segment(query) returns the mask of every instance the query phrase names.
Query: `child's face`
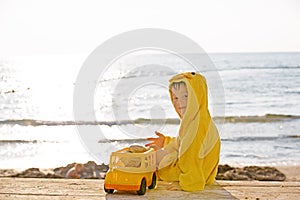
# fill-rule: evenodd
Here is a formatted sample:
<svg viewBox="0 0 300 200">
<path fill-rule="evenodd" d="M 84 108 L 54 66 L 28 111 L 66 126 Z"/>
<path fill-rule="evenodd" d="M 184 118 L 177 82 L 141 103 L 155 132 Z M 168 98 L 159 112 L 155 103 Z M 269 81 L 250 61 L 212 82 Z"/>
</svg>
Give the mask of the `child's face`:
<svg viewBox="0 0 300 200">
<path fill-rule="evenodd" d="M 173 103 L 176 110 L 182 116 L 183 116 L 186 110 L 188 97 L 188 94 L 186 86 L 183 82 L 182 84 L 180 84 L 176 87 L 172 86 L 172 90 L 171 88 L 172 93 Z"/>
</svg>

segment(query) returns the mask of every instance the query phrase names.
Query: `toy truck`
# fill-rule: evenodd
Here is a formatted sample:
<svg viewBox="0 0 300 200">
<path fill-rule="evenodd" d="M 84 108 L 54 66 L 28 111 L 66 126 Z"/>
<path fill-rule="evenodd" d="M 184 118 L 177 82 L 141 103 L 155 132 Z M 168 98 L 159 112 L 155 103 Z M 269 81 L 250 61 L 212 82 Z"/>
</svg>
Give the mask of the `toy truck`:
<svg viewBox="0 0 300 200">
<path fill-rule="evenodd" d="M 157 175 L 156 168 L 156 155 L 155 150 L 151 148 L 147 148 L 135 145 L 111 153 L 109 166 L 109 170 L 106 175 L 104 184 L 104 188 L 105 192 L 112 194 L 114 190 L 135 191 L 139 195 L 144 195 L 147 187 L 150 189 L 154 189 L 156 186 Z M 137 151 L 133 151 L 132 149 L 137 149 Z M 140 149 L 144 148 L 144 150 Z"/>
</svg>

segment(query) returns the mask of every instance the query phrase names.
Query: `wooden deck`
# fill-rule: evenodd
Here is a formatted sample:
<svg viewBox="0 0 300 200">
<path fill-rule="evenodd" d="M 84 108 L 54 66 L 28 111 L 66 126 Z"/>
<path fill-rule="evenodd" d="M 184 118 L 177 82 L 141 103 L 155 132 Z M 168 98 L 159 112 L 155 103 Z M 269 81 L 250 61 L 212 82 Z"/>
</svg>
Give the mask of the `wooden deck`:
<svg viewBox="0 0 300 200">
<path fill-rule="evenodd" d="M 49 179 L 17 178 L 0 178 L 0 199 L 20 199 L 24 200 L 39 199 L 49 199 L 53 200 L 58 199 L 67 200 L 72 199 L 87 199 L 91 200 L 95 199 L 99 200 L 104 199 L 128 199 L 132 200 L 137 199 L 158 199 L 162 200 L 169 199 L 183 200 L 194 199 L 261 199 L 300 199 L 300 182 L 268 182 L 246 181 L 217 181 L 215 185 L 206 187 L 204 191 L 195 192 L 169 191 L 165 189 L 169 183 L 159 182 L 157 188 L 153 190 L 148 190 L 144 196 L 139 196 L 129 192 L 120 192 L 118 191 L 113 194 L 106 194 L 103 189 L 103 180 L 63 179 Z"/>
</svg>

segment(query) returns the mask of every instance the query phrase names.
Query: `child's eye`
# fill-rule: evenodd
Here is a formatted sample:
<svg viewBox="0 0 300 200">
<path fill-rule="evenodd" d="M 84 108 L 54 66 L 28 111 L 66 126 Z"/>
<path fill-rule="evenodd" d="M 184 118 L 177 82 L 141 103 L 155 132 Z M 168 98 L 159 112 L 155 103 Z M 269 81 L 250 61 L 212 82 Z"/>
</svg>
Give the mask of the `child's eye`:
<svg viewBox="0 0 300 200">
<path fill-rule="evenodd" d="M 185 98 L 188 98 L 188 95 L 184 95 Z"/>
</svg>

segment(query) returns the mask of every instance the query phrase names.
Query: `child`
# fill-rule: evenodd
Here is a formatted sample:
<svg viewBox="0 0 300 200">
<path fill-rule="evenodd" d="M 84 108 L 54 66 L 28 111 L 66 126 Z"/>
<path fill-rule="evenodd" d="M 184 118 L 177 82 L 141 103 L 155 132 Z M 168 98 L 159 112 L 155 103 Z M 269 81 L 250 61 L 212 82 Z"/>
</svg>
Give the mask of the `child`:
<svg viewBox="0 0 300 200">
<path fill-rule="evenodd" d="M 190 191 L 203 190 L 206 184 L 210 184 L 214 183 L 218 168 L 220 149 L 220 140 L 218 132 L 214 123 L 211 118 L 208 108 L 207 86 L 205 78 L 201 75 L 194 72 L 179 74 L 170 79 L 169 90 L 172 102 L 181 120 L 181 122 L 178 136 L 175 138 L 168 137 L 156 131 L 157 138 L 148 138 L 151 142 L 145 145 L 157 149 L 158 167 L 158 174 L 159 178 L 165 181 L 175 181 L 169 189 L 174 190 L 181 189 L 185 191 Z"/>
<path fill-rule="evenodd" d="M 73 168 L 69 169 L 69 170 L 66 174 L 66 178 L 81 178 L 81 174 L 83 167 L 83 165 L 79 163 L 76 163 Z"/>
</svg>

